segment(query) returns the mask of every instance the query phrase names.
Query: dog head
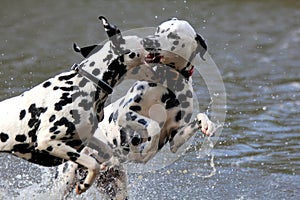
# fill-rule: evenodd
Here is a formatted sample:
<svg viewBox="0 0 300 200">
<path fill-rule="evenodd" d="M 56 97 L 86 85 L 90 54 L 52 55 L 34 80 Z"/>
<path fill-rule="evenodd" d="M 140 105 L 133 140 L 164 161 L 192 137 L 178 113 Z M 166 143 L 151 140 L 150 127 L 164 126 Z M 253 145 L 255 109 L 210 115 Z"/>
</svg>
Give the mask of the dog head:
<svg viewBox="0 0 300 200">
<path fill-rule="evenodd" d="M 102 56 L 107 56 L 101 61 L 109 64 L 111 60 L 115 59 L 117 57 L 121 56 L 125 56 L 130 53 L 130 60 L 129 58 L 128 63 L 133 65 L 145 63 L 144 62 L 146 52 L 141 44 L 142 39 L 136 36 L 122 36 L 120 29 L 116 25 L 110 24 L 106 18 L 102 16 L 98 17 L 102 23 L 106 33 L 109 39 L 100 44 L 90 45 L 91 46 L 79 47 L 75 42 L 73 45 L 73 50 L 81 54 L 84 58 L 88 58 L 92 56 L 102 58 Z M 95 59 L 98 60 L 100 59 Z"/>
<path fill-rule="evenodd" d="M 103 68 L 103 71 L 105 71 L 103 79 L 108 81 L 110 83 L 123 79 L 153 80 L 154 75 L 153 71 L 149 65 L 145 65 L 145 55 L 149 53 L 143 48 L 142 42 L 142 38 L 135 36 L 131 35 L 127 36 L 123 36 L 122 33 L 117 26 L 110 23 L 108 21 L 105 17 L 101 16 L 99 18 L 102 23 L 106 33 L 109 39 L 99 44 L 91 45 L 89 46 L 81 47 L 74 43 L 73 46 L 74 51 L 79 53 L 88 60 L 87 65 L 89 65 L 87 70 L 91 70 L 92 73 L 97 76 L 98 75 L 93 73 L 93 68 Z M 96 72 L 100 72 L 97 69 Z"/>
<path fill-rule="evenodd" d="M 73 46 L 74 51 L 79 53 L 86 59 L 82 61 L 83 64 L 89 66 L 87 69 L 89 71 L 93 70 L 94 68 L 103 69 L 102 71 L 110 70 L 115 73 L 121 71 L 123 75 L 127 71 L 137 67 L 140 65 L 145 63 L 145 55 L 149 53 L 143 48 L 142 42 L 142 38 L 135 36 L 123 36 L 121 31 L 117 26 L 110 23 L 108 21 L 105 17 L 101 16 L 99 18 L 103 26 L 108 37 L 108 39 L 104 41 L 100 44 L 91 45 L 89 46 L 81 47 L 74 43 Z"/>
<path fill-rule="evenodd" d="M 157 27 L 155 34 L 147 37 L 143 39 L 143 46 L 149 53 L 146 57 L 146 61 L 155 63 L 159 62 L 174 68 L 179 71 L 185 76 L 191 76 L 193 71 L 193 65 L 191 64 L 197 53 L 199 53 L 201 58 L 204 60 L 204 55 L 207 50 L 207 46 L 204 40 L 200 34 L 197 34 L 193 27 L 186 21 L 177 19 L 178 18 L 172 18 L 171 20 L 164 22 Z"/>
</svg>

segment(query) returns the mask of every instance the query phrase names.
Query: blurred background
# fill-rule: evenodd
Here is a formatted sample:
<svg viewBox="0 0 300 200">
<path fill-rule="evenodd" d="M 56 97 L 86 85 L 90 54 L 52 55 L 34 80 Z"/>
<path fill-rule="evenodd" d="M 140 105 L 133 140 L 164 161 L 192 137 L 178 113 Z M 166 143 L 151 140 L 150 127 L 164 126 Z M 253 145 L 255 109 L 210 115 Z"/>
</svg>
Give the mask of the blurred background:
<svg viewBox="0 0 300 200">
<path fill-rule="evenodd" d="M 107 38 L 97 18 L 100 14 L 105 16 L 122 30 L 126 30 L 143 27 L 155 27 L 163 21 L 175 17 L 189 21 L 197 31 L 206 39 L 210 54 L 220 71 L 225 85 L 227 97 L 227 116 L 224 129 L 211 153 L 206 156 L 199 156 L 202 138 L 200 133 L 194 137 L 188 152 L 174 163 L 162 169 L 143 174 L 130 173 L 130 199 L 289 199 L 298 199 L 300 195 L 300 34 L 300 1 L 294 0 L 279 1 L 274 0 L 256 1 L 250 0 L 240 1 L 234 0 L 214 1 L 210 0 L 202 1 L 193 0 L 157 1 L 159 0 L 143 1 L 136 0 L 128 1 L 75 1 L 1 0 L 0 13 L 0 100 L 15 96 L 62 71 L 68 70 L 73 63 L 81 61 L 81 57 L 73 52 L 71 43 L 76 42 L 81 46 L 98 43 Z M 44 199 L 59 199 L 58 193 L 50 188 L 52 171 L 21 160 L 6 154 L 0 154 L 0 199 L 19 199 L 38 198 L 44 194 Z M 202 96 L 200 102 L 209 113 L 210 96 L 205 94 L 206 86 L 202 84 L 201 77 L 195 77 L 194 89 Z M 78 199 L 95 199 L 99 194 L 93 189 Z M 205 177 L 210 174 L 214 176 Z"/>
</svg>

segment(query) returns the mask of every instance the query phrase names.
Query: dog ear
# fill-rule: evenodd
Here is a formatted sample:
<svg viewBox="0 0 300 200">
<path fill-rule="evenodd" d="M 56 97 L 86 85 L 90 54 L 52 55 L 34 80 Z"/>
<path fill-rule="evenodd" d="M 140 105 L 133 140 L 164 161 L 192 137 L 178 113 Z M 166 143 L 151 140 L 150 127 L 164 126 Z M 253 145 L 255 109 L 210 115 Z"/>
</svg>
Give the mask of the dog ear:
<svg viewBox="0 0 300 200">
<path fill-rule="evenodd" d="M 112 37 L 116 35 L 121 33 L 121 32 L 118 28 L 118 27 L 109 23 L 107 19 L 103 16 L 99 16 L 99 20 L 101 20 L 105 29 L 106 33 L 107 33 L 108 37 Z"/>
<path fill-rule="evenodd" d="M 197 41 L 198 45 L 196 51 L 198 53 L 200 53 L 200 57 L 204 60 L 205 60 L 204 57 L 203 57 L 207 50 L 207 43 L 206 45 L 205 41 L 200 34 L 196 34 L 195 40 Z"/>
<path fill-rule="evenodd" d="M 85 58 L 86 58 L 94 52 L 96 52 L 97 49 L 100 49 L 104 46 L 102 45 L 92 45 L 84 47 L 80 48 L 82 47 L 80 47 L 75 43 L 73 43 L 73 49 L 74 51 L 79 53 Z"/>
<path fill-rule="evenodd" d="M 121 34 L 121 32 L 118 27 L 109 23 L 105 17 L 101 16 L 98 19 L 102 21 L 104 28 L 109 38 L 109 39 L 117 48 L 118 50 L 118 46 L 121 50 L 120 46 L 121 44 L 125 44 L 125 41 Z"/>
</svg>

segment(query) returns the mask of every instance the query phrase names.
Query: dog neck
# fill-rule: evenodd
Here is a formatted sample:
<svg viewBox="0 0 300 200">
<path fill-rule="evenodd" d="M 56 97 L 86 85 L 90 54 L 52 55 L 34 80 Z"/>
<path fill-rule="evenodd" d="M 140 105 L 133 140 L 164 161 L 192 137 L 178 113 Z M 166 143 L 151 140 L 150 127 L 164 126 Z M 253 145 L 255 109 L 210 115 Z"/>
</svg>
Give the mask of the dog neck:
<svg viewBox="0 0 300 200">
<path fill-rule="evenodd" d="M 180 73 L 186 80 L 189 80 L 191 77 L 194 71 L 194 65 L 191 65 L 190 63 L 188 64 L 187 65 L 187 66 L 180 70 L 177 69 L 177 67 L 171 64 L 167 64 L 167 66 L 168 66 Z"/>
<path fill-rule="evenodd" d="M 76 71 L 78 74 L 92 82 L 92 83 L 100 89 L 102 89 L 105 93 L 110 94 L 113 92 L 113 88 L 105 82 L 103 80 L 99 79 L 92 74 L 91 74 L 85 70 L 77 64 L 74 64 L 71 68 L 71 69 Z"/>
</svg>

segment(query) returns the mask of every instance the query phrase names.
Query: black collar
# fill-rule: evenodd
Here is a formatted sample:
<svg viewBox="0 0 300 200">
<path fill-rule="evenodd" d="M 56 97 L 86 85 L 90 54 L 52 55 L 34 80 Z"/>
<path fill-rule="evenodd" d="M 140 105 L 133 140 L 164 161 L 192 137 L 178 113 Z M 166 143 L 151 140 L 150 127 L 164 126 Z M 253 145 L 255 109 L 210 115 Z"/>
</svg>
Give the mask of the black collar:
<svg viewBox="0 0 300 200">
<path fill-rule="evenodd" d="M 93 75 L 83 69 L 82 68 L 82 67 L 75 63 L 71 68 L 71 69 L 76 71 L 79 74 L 85 78 L 89 80 L 94 83 L 97 87 L 101 89 L 108 94 L 111 94 L 113 92 L 113 88 L 105 82 L 99 79 Z"/>
</svg>

